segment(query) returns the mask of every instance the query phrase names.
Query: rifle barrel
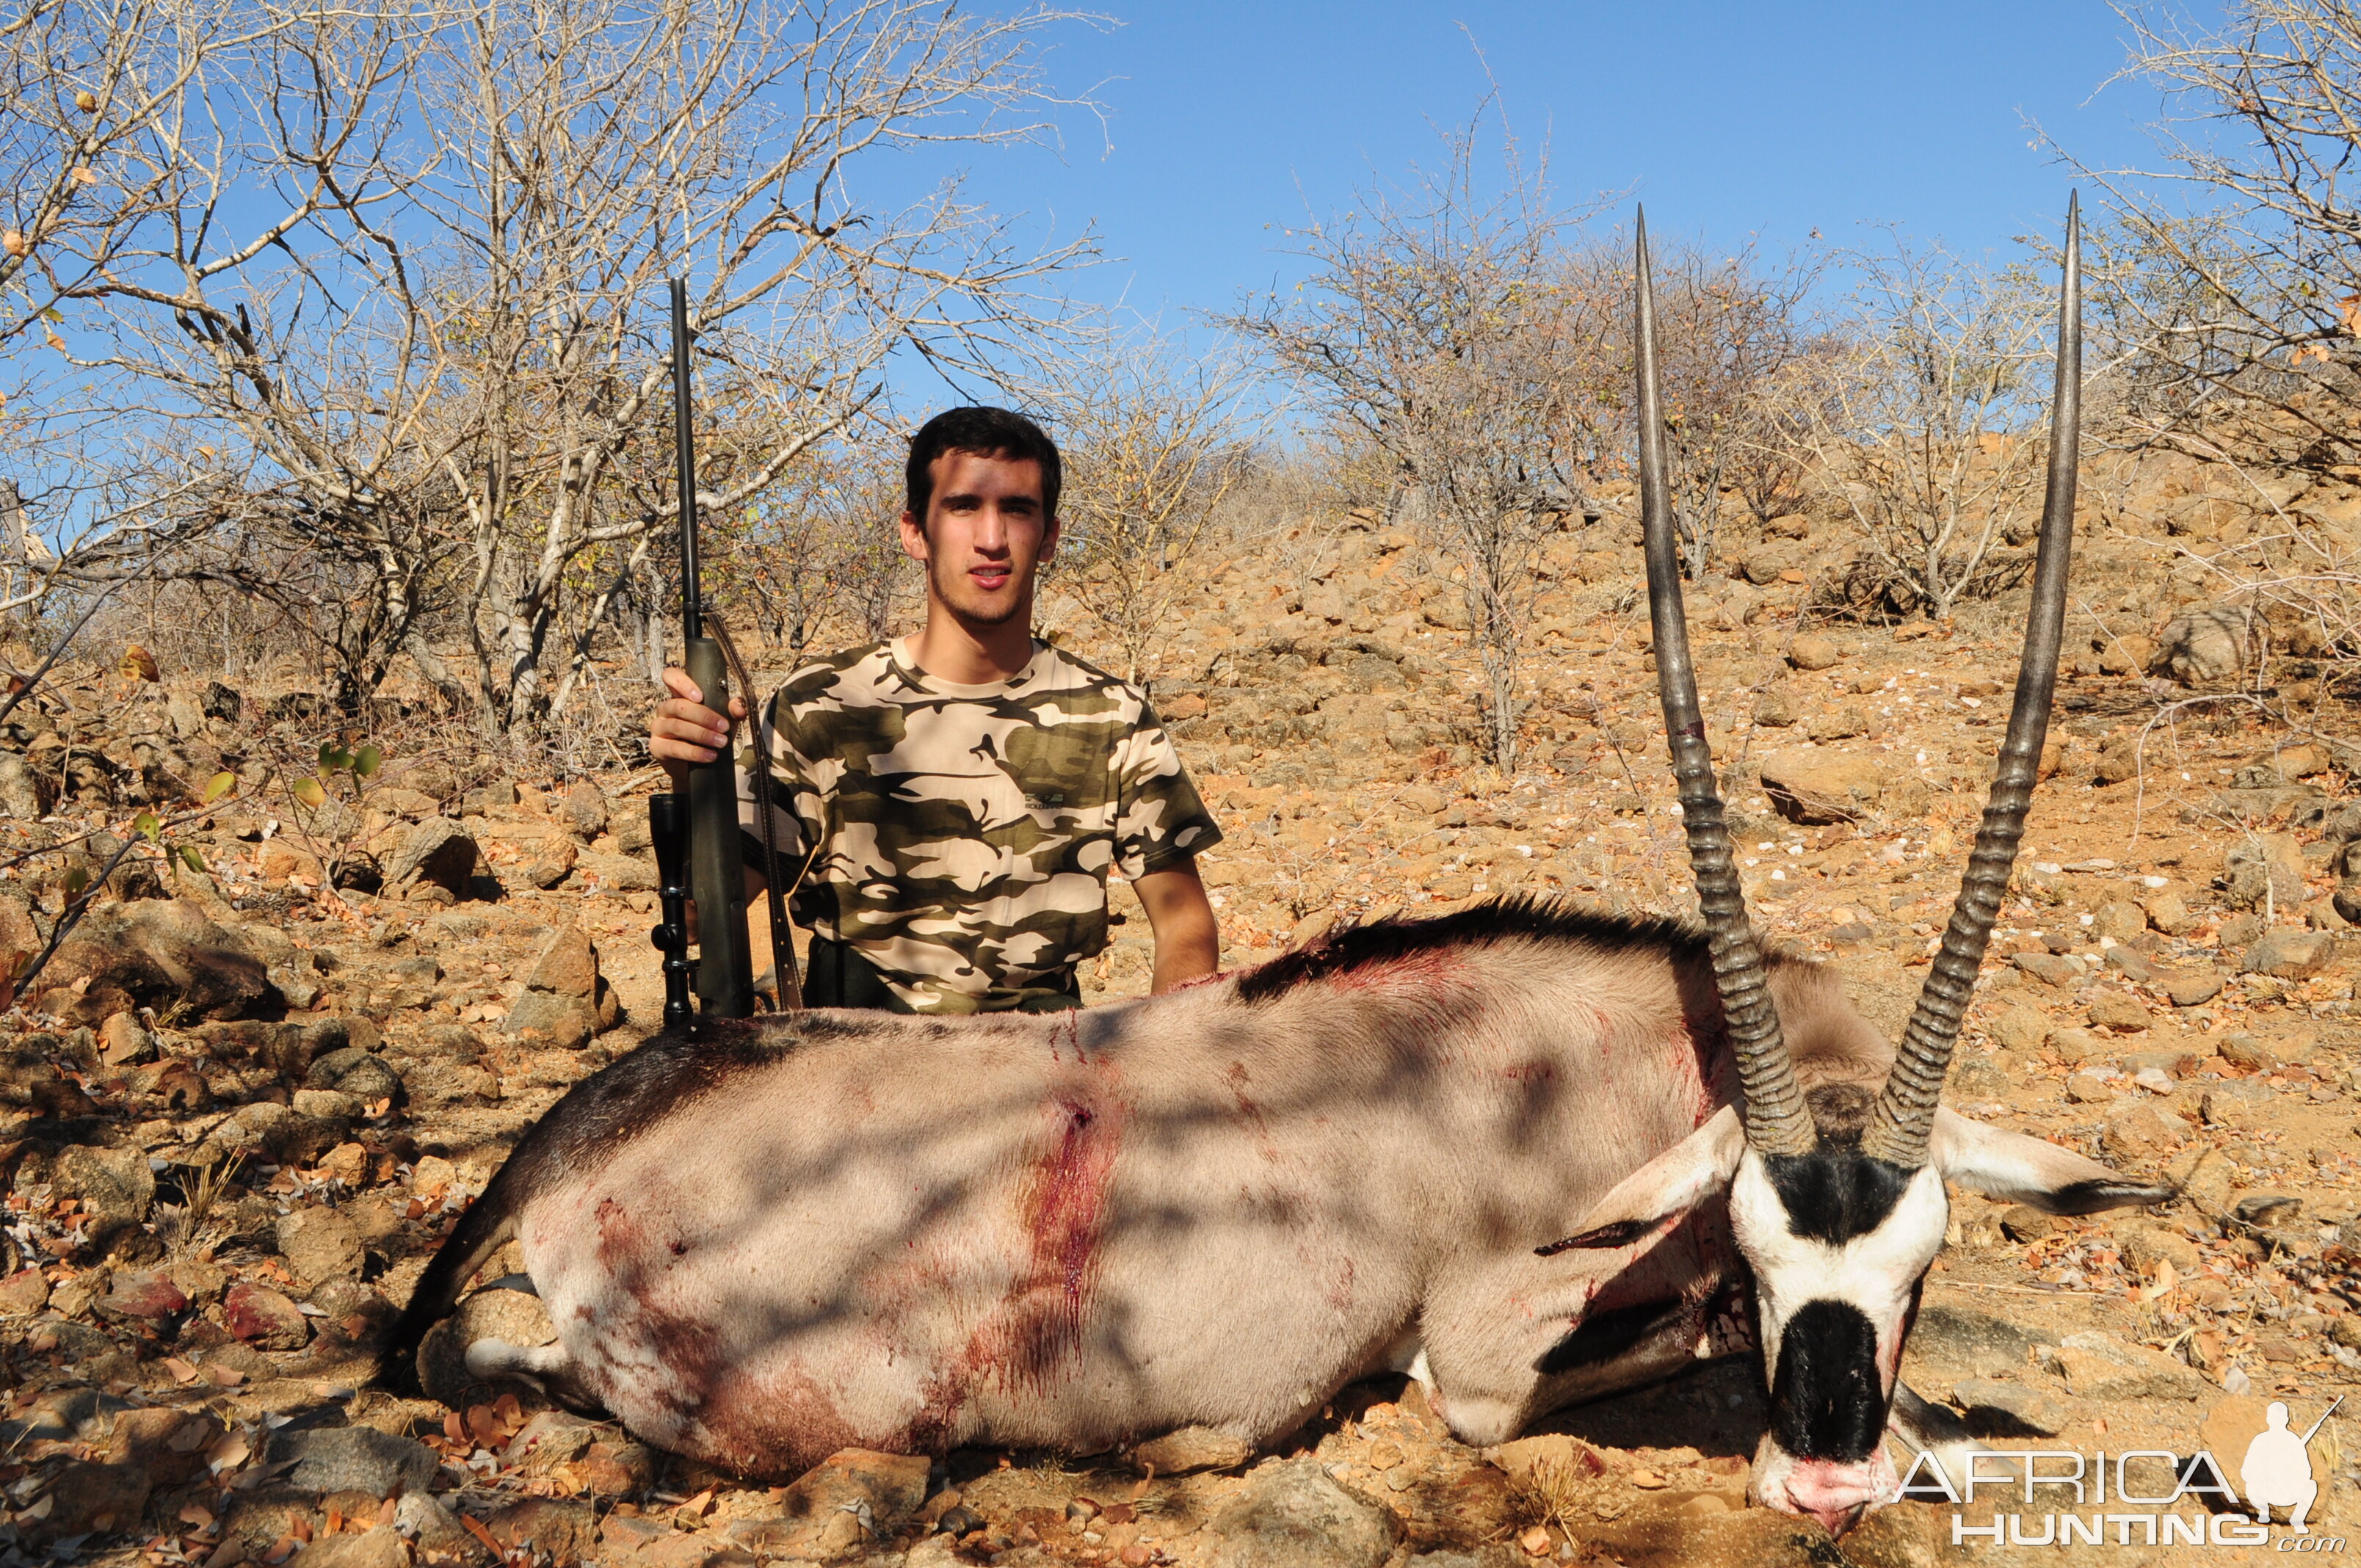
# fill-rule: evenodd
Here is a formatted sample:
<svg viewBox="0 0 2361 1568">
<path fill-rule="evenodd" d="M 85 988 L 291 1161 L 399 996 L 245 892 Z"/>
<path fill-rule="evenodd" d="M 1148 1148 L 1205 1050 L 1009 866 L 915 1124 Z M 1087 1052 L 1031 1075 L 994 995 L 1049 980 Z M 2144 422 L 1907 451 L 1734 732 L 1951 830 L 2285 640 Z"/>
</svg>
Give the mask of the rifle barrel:
<svg viewBox="0 0 2361 1568">
<path fill-rule="evenodd" d="M 669 280 L 672 334 L 675 458 L 682 549 L 683 637 L 691 641 L 703 637 L 701 587 L 697 519 L 696 474 L 690 386 L 690 346 L 693 337 L 687 323 L 686 280 Z"/>
</svg>

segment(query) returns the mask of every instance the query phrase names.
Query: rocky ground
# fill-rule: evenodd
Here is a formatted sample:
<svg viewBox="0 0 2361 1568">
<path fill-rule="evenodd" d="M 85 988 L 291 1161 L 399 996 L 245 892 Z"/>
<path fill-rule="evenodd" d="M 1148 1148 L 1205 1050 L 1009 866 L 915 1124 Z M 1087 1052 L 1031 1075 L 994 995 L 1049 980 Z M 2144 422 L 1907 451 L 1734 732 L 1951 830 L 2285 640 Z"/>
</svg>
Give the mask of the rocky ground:
<svg viewBox="0 0 2361 1568">
<path fill-rule="evenodd" d="M 1736 1363 L 1560 1416 L 1497 1451 L 1457 1445 L 1400 1378 L 1356 1386 L 1278 1453 L 1248 1456 L 1199 1432 L 1124 1457 L 960 1452 L 940 1462 L 848 1453 L 784 1487 L 709 1474 L 509 1388 L 473 1387 L 435 1341 L 423 1400 L 367 1387 L 368 1351 L 436 1245 L 520 1133 L 577 1080 L 643 1038 L 660 1007 L 641 770 L 551 782 L 394 740 L 382 768 L 328 767 L 324 806 L 288 791 L 332 726 L 302 695 L 147 678 L 136 662 L 66 669 L 0 740 L 0 949 L 39 947 L 57 910 L 150 812 L 176 866 L 135 852 L 1 1029 L 0 1560 L 371 1568 L 453 1562 L 689 1567 L 774 1560 L 1126 1563 L 1919 1563 L 1960 1558 L 2186 1562 L 2186 1546 L 1953 1547 L 1949 1507 L 1900 1504 L 1842 1541 L 1745 1503 L 1746 1462 L 1763 1428 L 1760 1369 Z M 2239 1453 L 2276 1398 L 2304 1425 L 2361 1383 L 2361 1005 L 2356 757 L 2196 695 L 2238 678 L 2237 653 L 2207 642 L 2186 560 L 2235 546 L 2236 525 L 2161 493 L 2152 517 L 2095 525 L 2048 777 L 1949 1097 L 1959 1108 L 2185 1184 L 2183 1198 L 2144 1213 L 2059 1222 L 1960 1194 L 1904 1375 L 2006 1446 Z M 1533 646 L 1525 759 L 1506 773 L 1473 762 L 1477 674 L 1451 585 L 1407 538 L 1351 519 L 1229 564 L 1176 638 L 1156 696 L 1229 837 L 1205 861 L 1233 966 L 1260 961 L 1344 916 L 1433 911 L 1514 888 L 1631 908 L 1678 909 L 1687 886 L 1628 545 L 1612 516 L 1564 541 Z M 1784 943 L 1837 964 L 1869 1017 L 1898 1029 L 1948 912 L 2005 715 L 2019 607 L 2005 598 L 1947 625 L 1857 626 L 1801 616 L 1829 568 L 1803 518 L 1745 542 L 1691 604 L 1702 678 L 1759 923 Z M 2360 1398 L 2313 1440 L 2323 1536 L 2361 1526 Z M 1084 977 L 1093 1000 L 1146 989 L 1146 920 L 1121 889 L 1119 940 Z M 2349 711 L 2322 667 L 2295 665 L 2265 679 L 2313 685 L 2323 733 Z M 473 1319 L 533 1332 L 530 1298 L 487 1289 Z M 202 805 L 216 768 L 236 787 Z"/>
</svg>

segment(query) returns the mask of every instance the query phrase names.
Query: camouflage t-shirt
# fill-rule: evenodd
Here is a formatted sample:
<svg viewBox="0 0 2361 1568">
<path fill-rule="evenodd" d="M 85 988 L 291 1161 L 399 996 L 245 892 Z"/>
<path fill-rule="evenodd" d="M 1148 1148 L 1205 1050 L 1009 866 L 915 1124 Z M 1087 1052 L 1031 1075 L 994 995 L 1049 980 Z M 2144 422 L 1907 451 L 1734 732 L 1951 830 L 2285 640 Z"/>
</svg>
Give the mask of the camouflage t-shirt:
<svg viewBox="0 0 2361 1568">
<path fill-rule="evenodd" d="M 817 934 L 851 945 L 916 1012 L 959 1014 L 1005 1009 L 1061 989 L 1071 966 L 1107 946 L 1106 878 L 1111 865 L 1134 879 L 1191 857 L 1221 839 L 1154 713 L 1137 689 L 1043 642 L 1024 670 L 1003 684 L 961 686 L 921 673 L 893 641 L 851 650 L 796 670 L 762 709 L 774 759 L 775 828 L 783 877 L 792 878 L 811 843 L 823 847 L 796 893 L 796 913 Z M 758 835 L 751 741 L 739 753 L 741 825 Z"/>
</svg>

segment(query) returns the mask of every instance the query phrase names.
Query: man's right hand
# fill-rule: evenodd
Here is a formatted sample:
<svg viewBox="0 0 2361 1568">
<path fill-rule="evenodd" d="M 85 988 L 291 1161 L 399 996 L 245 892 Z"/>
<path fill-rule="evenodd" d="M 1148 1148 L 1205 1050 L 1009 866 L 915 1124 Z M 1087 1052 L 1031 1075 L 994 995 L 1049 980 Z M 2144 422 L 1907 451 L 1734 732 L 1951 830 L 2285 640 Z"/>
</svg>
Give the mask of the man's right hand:
<svg viewBox="0 0 2361 1568">
<path fill-rule="evenodd" d="M 702 705 L 702 692 L 685 670 L 676 667 L 664 669 L 662 679 L 672 696 L 658 704 L 651 719 L 650 746 L 652 755 L 666 769 L 675 791 L 685 789 L 688 764 L 712 762 L 727 746 L 735 720 L 746 718 L 748 710 L 741 696 L 731 696 L 729 718 Z"/>
</svg>

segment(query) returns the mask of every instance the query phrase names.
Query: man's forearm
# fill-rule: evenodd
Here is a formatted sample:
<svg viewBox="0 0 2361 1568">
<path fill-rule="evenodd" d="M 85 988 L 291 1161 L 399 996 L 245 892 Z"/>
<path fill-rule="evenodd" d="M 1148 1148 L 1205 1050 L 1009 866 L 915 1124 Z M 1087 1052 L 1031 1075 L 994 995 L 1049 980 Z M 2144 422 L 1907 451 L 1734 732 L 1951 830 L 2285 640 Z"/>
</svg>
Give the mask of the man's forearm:
<svg viewBox="0 0 2361 1568">
<path fill-rule="evenodd" d="M 1216 972 L 1219 965 L 1219 926 L 1192 860 L 1185 860 L 1140 878 L 1132 885 L 1152 924 L 1155 944 L 1152 990 L 1159 992 Z"/>
<path fill-rule="evenodd" d="M 1158 993 L 1217 972 L 1219 962 L 1218 932 L 1213 922 L 1208 918 L 1202 932 L 1194 931 L 1168 938 L 1160 930 L 1156 937 L 1152 991 Z"/>
</svg>

